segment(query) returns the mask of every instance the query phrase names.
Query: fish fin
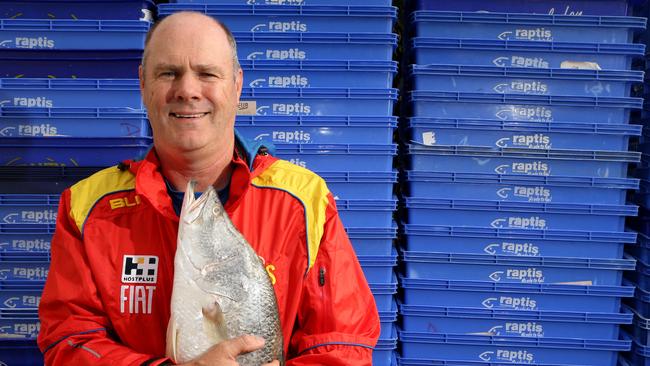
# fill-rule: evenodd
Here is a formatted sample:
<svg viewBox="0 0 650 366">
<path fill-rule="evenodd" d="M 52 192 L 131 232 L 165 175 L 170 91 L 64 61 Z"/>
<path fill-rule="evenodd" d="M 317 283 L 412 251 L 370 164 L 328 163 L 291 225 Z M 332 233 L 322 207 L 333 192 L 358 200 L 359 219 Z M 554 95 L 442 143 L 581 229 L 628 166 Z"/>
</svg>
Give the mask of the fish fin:
<svg viewBox="0 0 650 366">
<path fill-rule="evenodd" d="M 166 356 L 172 359 L 172 361 L 177 362 L 177 355 L 178 333 L 178 329 L 175 321 L 172 317 L 168 323 L 166 339 Z"/>
<path fill-rule="evenodd" d="M 219 338 L 219 342 L 228 339 L 226 322 L 221 307 L 217 301 L 213 301 L 202 307 L 202 312 L 205 319 L 215 328 L 216 334 Z"/>
</svg>

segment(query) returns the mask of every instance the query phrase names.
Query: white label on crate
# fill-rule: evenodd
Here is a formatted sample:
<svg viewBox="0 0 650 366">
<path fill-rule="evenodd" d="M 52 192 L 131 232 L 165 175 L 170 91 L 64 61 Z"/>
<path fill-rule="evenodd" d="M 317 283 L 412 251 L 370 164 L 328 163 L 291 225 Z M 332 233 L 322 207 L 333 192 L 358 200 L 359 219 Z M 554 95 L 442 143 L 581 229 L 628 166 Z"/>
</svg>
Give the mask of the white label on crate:
<svg viewBox="0 0 650 366">
<path fill-rule="evenodd" d="M 285 59 L 294 60 L 304 60 L 306 57 L 306 52 L 301 50 L 298 48 L 292 48 L 290 49 L 277 50 L 275 49 L 268 49 L 264 52 L 253 52 L 248 55 L 245 59 L 252 60 L 257 59 L 262 55 L 265 59 L 274 60 L 287 60 Z"/>
<path fill-rule="evenodd" d="M 527 80 L 516 80 L 509 83 L 501 83 L 494 86 L 493 90 L 498 93 L 511 93 L 515 92 L 520 93 L 534 95 L 543 95 L 548 94 L 549 88 L 547 84 L 539 81 Z"/>
<path fill-rule="evenodd" d="M 492 63 L 497 66 L 502 67 L 511 67 L 534 68 L 549 68 L 549 62 L 540 57 L 533 58 L 514 55 L 509 57 L 505 56 L 498 57 L 493 60 Z"/>
<path fill-rule="evenodd" d="M 20 107 L 33 107 L 46 108 L 50 108 L 54 107 L 53 101 L 48 99 L 45 97 L 13 97 L 13 105 Z"/>
<path fill-rule="evenodd" d="M 51 40 L 44 36 L 42 37 L 16 37 L 15 42 L 16 48 L 37 49 L 51 49 L 55 47 L 55 43 L 54 40 Z"/>
<path fill-rule="evenodd" d="M 547 224 L 545 219 L 535 216 L 530 217 L 515 217 L 501 218 L 493 220 L 490 225 L 494 228 L 510 228 L 533 229 L 545 229 Z"/>
<path fill-rule="evenodd" d="M 311 133 L 300 130 L 296 130 L 294 131 L 272 131 L 270 135 L 271 135 L 273 142 L 286 143 L 307 143 L 311 142 Z M 257 137 L 254 139 L 258 139 Z"/>
<path fill-rule="evenodd" d="M 40 239 L 33 240 L 15 239 L 10 242 L 6 242 L 0 243 L 0 250 L 25 251 L 45 251 L 50 250 L 50 242 L 46 240 Z"/>
<path fill-rule="evenodd" d="M 256 115 L 257 113 L 257 105 L 256 101 L 239 101 L 238 106 L 237 115 Z"/>
<path fill-rule="evenodd" d="M 486 308 L 491 309 L 495 308 L 500 309 L 527 310 L 535 310 L 537 306 L 536 300 L 534 300 L 528 297 L 517 297 L 502 296 L 496 297 L 488 298 L 482 301 L 482 305 Z"/>
<path fill-rule="evenodd" d="M 541 106 L 511 106 L 498 110 L 495 114 L 496 117 L 501 120 L 507 120 L 543 122 L 552 122 L 554 118 L 552 110 Z"/>
<path fill-rule="evenodd" d="M 489 244 L 484 248 L 484 252 L 488 254 L 494 255 L 499 254 L 504 254 L 520 256 L 539 256 L 540 252 L 539 247 L 533 244 L 527 243 L 501 242 L 503 243 L 493 243 Z"/>
<path fill-rule="evenodd" d="M 564 9 L 559 9 L 559 10 L 556 14 L 556 9 L 554 7 L 549 9 L 548 15 L 552 15 L 557 14 L 564 15 L 576 16 L 580 16 L 584 15 L 582 10 L 577 10 L 571 9 L 571 5 L 567 5 Z"/>
<path fill-rule="evenodd" d="M 28 223 L 45 224 L 50 223 L 56 221 L 57 212 L 53 210 L 47 210 L 43 211 L 22 211 L 19 213 L 12 213 L 7 215 L 3 218 L 3 222 L 8 223 Z"/>
<path fill-rule="evenodd" d="M 298 158 L 293 158 L 288 160 L 290 161 L 290 162 L 301 167 L 306 168 L 307 168 L 307 163 L 304 161 Z"/>
<path fill-rule="evenodd" d="M 548 29 L 542 28 L 519 28 L 512 31 L 505 31 L 498 35 L 497 39 L 504 40 L 514 39 L 521 40 L 553 41 L 552 31 Z"/>
<path fill-rule="evenodd" d="M 14 279 L 37 280 L 46 280 L 49 270 L 46 268 L 41 267 L 31 268 L 13 267 L 13 273 Z"/>
<path fill-rule="evenodd" d="M 249 30 L 252 32 L 258 32 L 262 31 L 275 32 L 308 32 L 308 25 L 299 21 L 295 20 L 293 21 L 283 22 L 273 21 L 269 21 L 267 25 L 267 23 L 263 23 L 255 25 Z"/>
<path fill-rule="evenodd" d="M 427 132 L 422 133 L 422 140 L 424 145 L 428 145 L 431 146 L 436 144 L 436 136 L 435 132 L 431 131 L 427 131 Z"/>
<path fill-rule="evenodd" d="M 487 351 L 482 353 L 478 356 L 480 360 L 487 361 L 505 361 L 511 363 L 520 363 L 528 364 L 535 363 L 534 355 L 526 350 L 505 350 L 497 349 L 496 352 L 492 351 Z"/>
</svg>

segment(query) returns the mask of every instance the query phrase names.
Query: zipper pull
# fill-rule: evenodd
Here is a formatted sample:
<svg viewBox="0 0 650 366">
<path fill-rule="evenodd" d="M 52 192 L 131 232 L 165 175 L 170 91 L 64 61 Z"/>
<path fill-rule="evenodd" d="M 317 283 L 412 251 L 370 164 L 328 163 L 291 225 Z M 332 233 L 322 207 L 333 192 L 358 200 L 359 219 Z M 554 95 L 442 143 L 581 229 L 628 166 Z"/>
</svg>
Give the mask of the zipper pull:
<svg viewBox="0 0 650 366">
<path fill-rule="evenodd" d="M 322 288 L 325 284 L 325 276 L 326 272 L 324 267 L 320 267 L 319 272 L 319 284 Z"/>
</svg>

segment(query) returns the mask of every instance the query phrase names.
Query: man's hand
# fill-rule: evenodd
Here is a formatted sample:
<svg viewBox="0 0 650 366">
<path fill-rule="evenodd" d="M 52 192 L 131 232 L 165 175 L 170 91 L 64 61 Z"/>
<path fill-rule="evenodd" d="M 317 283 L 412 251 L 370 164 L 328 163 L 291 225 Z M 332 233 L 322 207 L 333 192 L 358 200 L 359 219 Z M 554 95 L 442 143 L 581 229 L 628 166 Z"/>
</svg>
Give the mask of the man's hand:
<svg viewBox="0 0 650 366">
<path fill-rule="evenodd" d="M 236 359 L 237 356 L 260 349 L 264 346 L 264 339 L 262 338 L 250 335 L 243 336 L 224 341 L 212 347 L 202 355 L 196 359 L 190 362 L 178 366 L 238 366 Z M 272 362 L 260 366 L 279 366 L 279 361 L 276 360 Z"/>
</svg>

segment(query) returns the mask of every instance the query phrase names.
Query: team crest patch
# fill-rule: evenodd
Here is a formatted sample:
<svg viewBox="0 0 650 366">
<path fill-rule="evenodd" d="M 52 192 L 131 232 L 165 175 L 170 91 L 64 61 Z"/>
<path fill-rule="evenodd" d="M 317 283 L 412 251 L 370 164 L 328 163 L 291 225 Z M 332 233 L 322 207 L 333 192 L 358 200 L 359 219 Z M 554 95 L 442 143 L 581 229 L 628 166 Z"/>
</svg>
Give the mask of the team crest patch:
<svg viewBox="0 0 650 366">
<path fill-rule="evenodd" d="M 155 284 L 157 281 L 157 273 L 159 260 L 157 256 L 150 256 L 142 255 L 144 256 L 132 255 L 124 255 L 123 259 L 122 278 L 122 283 L 140 283 Z"/>
</svg>

